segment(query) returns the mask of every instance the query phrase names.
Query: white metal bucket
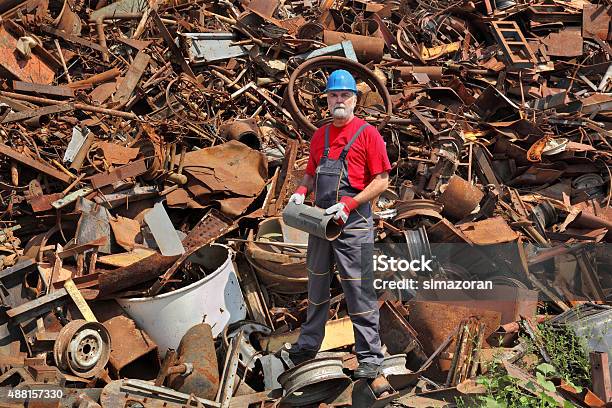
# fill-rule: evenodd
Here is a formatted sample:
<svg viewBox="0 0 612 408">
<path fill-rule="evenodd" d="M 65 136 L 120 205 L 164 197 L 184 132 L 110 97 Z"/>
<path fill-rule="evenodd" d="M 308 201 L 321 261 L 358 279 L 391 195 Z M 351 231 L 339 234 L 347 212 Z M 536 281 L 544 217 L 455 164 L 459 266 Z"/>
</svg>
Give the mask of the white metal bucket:
<svg viewBox="0 0 612 408">
<path fill-rule="evenodd" d="M 171 292 L 158 295 L 153 297 L 117 299 L 118 303 L 126 312 L 157 344 L 162 356 L 168 348 L 177 349 L 181 339 L 192 326 L 204 322 L 211 325 L 213 336 L 217 336 L 228 324 L 245 319 L 246 315 L 246 307 L 236 274 L 232 260 L 232 250 L 225 245 L 213 244 L 203 248 L 189 257 L 188 261 L 202 265 L 209 269 L 215 270 L 202 279 L 187 286 Z"/>
</svg>

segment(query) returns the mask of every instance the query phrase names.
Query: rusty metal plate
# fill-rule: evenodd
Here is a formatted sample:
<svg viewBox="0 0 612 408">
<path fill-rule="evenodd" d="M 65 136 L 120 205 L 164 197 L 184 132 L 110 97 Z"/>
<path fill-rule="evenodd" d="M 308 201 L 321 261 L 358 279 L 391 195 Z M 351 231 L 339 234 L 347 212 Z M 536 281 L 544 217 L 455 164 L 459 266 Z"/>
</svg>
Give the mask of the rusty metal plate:
<svg viewBox="0 0 612 408">
<path fill-rule="evenodd" d="M 144 378 L 151 379 L 155 377 L 155 373 L 159 367 L 159 359 L 157 351 L 157 344 L 148 336 L 146 332 L 138 328 L 133 320 L 126 316 L 121 315 L 111 318 L 103 323 L 110 335 L 111 339 L 111 344 L 120 345 L 112 348 L 109 361 L 117 376 L 121 376 L 122 370 L 141 358 L 151 354 L 150 358 L 146 358 L 149 365 L 144 371 L 141 366 L 139 370 L 132 370 L 129 378 Z"/>
<path fill-rule="evenodd" d="M 16 50 L 18 39 L 23 35 L 19 34 L 20 28 L 10 20 L 4 20 L 0 27 L 0 69 L 7 77 L 18 79 L 22 81 L 43 84 L 51 84 L 55 77 L 54 70 L 46 59 L 42 55 L 40 46 L 35 46 L 29 59 L 22 58 Z"/>
<path fill-rule="evenodd" d="M 28 203 L 31 205 L 33 212 L 40 212 L 47 211 L 53 209 L 51 204 L 55 201 L 61 199 L 63 195 L 60 193 L 49 194 L 45 195 L 35 196 L 28 199 Z"/>
<path fill-rule="evenodd" d="M 389 301 L 385 301 L 380 308 L 380 329 L 379 329 L 381 341 L 387 348 L 388 352 L 393 355 L 398 354 L 405 354 L 409 353 L 416 348 L 422 348 L 417 338 L 417 333 Z"/>
<path fill-rule="evenodd" d="M 586 3 L 583 8 L 582 13 L 582 36 L 585 38 L 598 38 L 604 41 L 608 41 L 610 19 L 612 18 L 612 7 Z"/>
<path fill-rule="evenodd" d="M 570 29 L 566 29 L 559 32 L 550 34 L 541 41 L 546 47 L 547 56 L 564 57 L 575 57 L 583 55 L 583 39 L 579 30 Z"/>
<path fill-rule="evenodd" d="M 485 325 L 485 338 L 492 334 L 500 325 L 501 317 L 501 313 L 473 307 L 471 302 L 464 302 L 464 306 L 460 306 L 456 303 L 451 305 L 440 302 L 418 301 L 411 301 L 408 306 L 411 326 L 415 329 L 418 334 L 418 338 L 423 345 L 425 351 L 428 355 L 434 352 L 458 326 L 463 319 L 473 316 L 478 316 Z M 449 345 L 449 349 L 453 349 L 455 341 L 453 340 Z"/>
<path fill-rule="evenodd" d="M 496 217 L 476 222 L 465 223 L 459 226 L 458 226 L 461 231 L 469 240 L 478 245 L 488 245 L 514 241 L 514 240 L 518 239 L 518 234 L 513 230 L 510 227 L 503 217 Z"/>
</svg>

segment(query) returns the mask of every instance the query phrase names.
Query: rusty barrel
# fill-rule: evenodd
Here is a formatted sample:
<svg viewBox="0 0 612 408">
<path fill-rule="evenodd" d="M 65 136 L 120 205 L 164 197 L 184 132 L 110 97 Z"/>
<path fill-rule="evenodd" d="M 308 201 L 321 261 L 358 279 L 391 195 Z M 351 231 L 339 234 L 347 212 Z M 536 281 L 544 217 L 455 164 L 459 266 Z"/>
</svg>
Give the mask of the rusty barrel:
<svg viewBox="0 0 612 408">
<path fill-rule="evenodd" d="M 214 400 L 219 387 L 219 373 L 217 360 L 211 326 L 205 323 L 201 323 L 190 328 L 181 340 L 179 347 L 177 351 L 179 364 L 190 364 L 193 370 L 187 374 L 173 374 L 169 376 L 168 383 L 175 390 L 188 394 L 193 394 L 201 398 Z"/>
</svg>

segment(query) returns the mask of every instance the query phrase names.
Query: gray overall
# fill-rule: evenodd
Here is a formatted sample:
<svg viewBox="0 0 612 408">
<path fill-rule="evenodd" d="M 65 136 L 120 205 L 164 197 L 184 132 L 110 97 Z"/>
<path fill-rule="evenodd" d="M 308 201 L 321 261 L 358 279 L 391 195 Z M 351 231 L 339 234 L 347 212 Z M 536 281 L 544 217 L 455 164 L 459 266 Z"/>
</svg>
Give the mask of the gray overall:
<svg viewBox="0 0 612 408">
<path fill-rule="evenodd" d="M 356 352 L 359 362 L 381 364 L 383 359 L 379 334 L 379 314 L 376 295 L 373 284 L 372 256 L 362 260 L 362 244 L 373 244 L 373 223 L 370 202 L 361 205 L 351 212 L 340 236 L 332 242 L 312 235 L 309 236 L 307 255 L 308 283 L 308 305 L 306 322 L 302 325 L 297 345 L 300 350 L 313 350 L 318 351 L 323 340 L 326 321 L 328 317 L 332 274 L 332 267 L 336 263 L 354 331 Z M 350 187 L 345 159 L 351 146 L 365 128 L 370 125 L 364 124 L 356 133 L 344 148 L 337 160 L 329 159 L 329 124 L 326 129 L 324 151 L 315 176 L 315 206 L 322 208 L 327 208 L 339 202 L 342 196 L 355 196 L 359 191 Z"/>
</svg>

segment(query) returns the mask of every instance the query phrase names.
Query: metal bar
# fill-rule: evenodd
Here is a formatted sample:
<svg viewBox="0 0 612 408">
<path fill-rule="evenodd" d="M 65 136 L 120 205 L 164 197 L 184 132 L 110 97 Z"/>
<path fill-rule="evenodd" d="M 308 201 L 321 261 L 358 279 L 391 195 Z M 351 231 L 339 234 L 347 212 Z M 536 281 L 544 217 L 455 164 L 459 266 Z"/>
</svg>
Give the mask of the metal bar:
<svg viewBox="0 0 612 408">
<path fill-rule="evenodd" d="M 590 352 L 589 356 L 590 360 L 593 391 L 604 403 L 610 402 L 612 399 L 612 387 L 611 383 L 608 359 L 608 354 L 605 352 Z"/>
<path fill-rule="evenodd" d="M 67 258 L 86 251 L 105 245 L 107 241 L 108 237 L 101 237 L 92 241 L 82 244 L 78 245 L 68 248 L 66 248 L 62 251 L 55 255 L 61 259 Z"/>
<path fill-rule="evenodd" d="M 0 154 L 3 154 L 25 165 L 67 184 L 71 184 L 70 183 L 72 179 L 67 175 L 60 171 L 46 164 L 39 162 L 13 150 L 13 149 L 8 146 L 4 144 L 0 144 Z"/>
<path fill-rule="evenodd" d="M 9 276 L 13 274 L 21 271 L 27 268 L 32 268 L 30 267 L 34 266 L 38 264 L 32 259 L 28 258 L 28 259 L 19 262 L 13 266 L 5 269 L 2 271 L 0 271 L 0 279 L 2 279 Z"/>
<path fill-rule="evenodd" d="M 167 396 L 175 398 L 184 400 L 185 402 L 189 400 L 196 400 L 202 404 L 207 407 L 218 408 L 222 405 L 216 402 L 182 393 L 169 388 L 163 387 L 159 387 L 147 382 L 142 380 L 132 379 L 124 380 L 124 384 L 142 390 L 148 391 L 155 394 L 162 396 Z"/>
<path fill-rule="evenodd" d="M 66 86 L 55 86 L 14 80 L 12 83 L 13 90 L 17 91 L 26 92 L 37 93 L 56 96 L 67 97 L 71 98 L 74 97 L 74 90 Z"/>
<path fill-rule="evenodd" d="M 143 51 L 139 51 L 129 68 L 123 80 L 117 86 L 118 89 L 112 99 L 121 105 L 126 104 L 149 64 L 151 57 Z"/>
<path fill-rule="evenodd" d="M 50 311 L 54 308 L 64 303 L 68 295 L 66 289 L 62 288 L 51 293 L 11 309 L 6 312 L 12 323 L 17 324 L 41 315 Z"/>
<path fill-rule="evenodd" d="M 20 121 L 33 117 L 44 116 L 52 114 L 74 110 L 75 108 L 74 103 L 66 103 L 68 104 L 56 105 L 52 105 L 41 108 L 34 109 L 13 113 L 11 113 L 4 118 L 1 123 L 8 123 Z"/>
<path fill-rule="evenodd" d="M 229 408 L 234 390 L 235 381 L 239 360 L 239 356 L 240 346 L 242 342 L 243 334 L 241 330 L 231 341 L 228 354 L 227 355 L 224 367 L 223 376 L 221 382 L 222 385 L 219 390 L 216 400 L 221 403 L 220 408 Z"/>
<path fill-rule="evenodd" d="M 41 26 L 41 30 L 49 34 L 54 35 L 67 41 L 73 43 L 84 46 L 104 54 L 108 52 L 108 50 L 93 42 L 84 39 L 80 37 L 75 36 L 65 33 L 65 32 L 46 25 Z"/>
<path fill-rule="evenodd" d="M 180 50 L 174 41 L 171 35 L 167 29 L 156 11 L 152 9 L 151 16 L 160 33 L 166 44 L 169 48 L 172 54 L 180 65 L 182 69 L 186 74 L 195 79 L 196 77 L 188 63 L 186 61 Z"/>
<path fill-rule="evenodd" d="M 134 177 L 143 174 L 148 170 L 145 163 L 146 159 L 142 159 L 120 167 L 110 172 L 97 174 L 89 178 L 90 183 L 92 184 L 93 188 L 97 189 L 109 185 L 113 183 L 130 177 Z"/>
<path fill-rule="evenodd" d="M 75 304 L 78 308 L 82 316 L 89 322 L 97 322 L 96 318 L 89 306 L 76 286 L 72 279 L 67 279 L 64 283 L 64 287 L 72 299 Z"/>
<path fill-rule="evenodd" d="M 80 110 L 120 117 L 128 119 L 137 120 L 138 118 L 136 114 L 110 109 L 100 108 L 95 106 L 79 103 L 74 103 L 74 109 L 80 109 Z M 48 105 L 57 105 L 62 104 L 65 102 L 51 99 L 43 98 L 4 91 L 0 91 L 0 95 L 20 100 Z"/>
</svg>

